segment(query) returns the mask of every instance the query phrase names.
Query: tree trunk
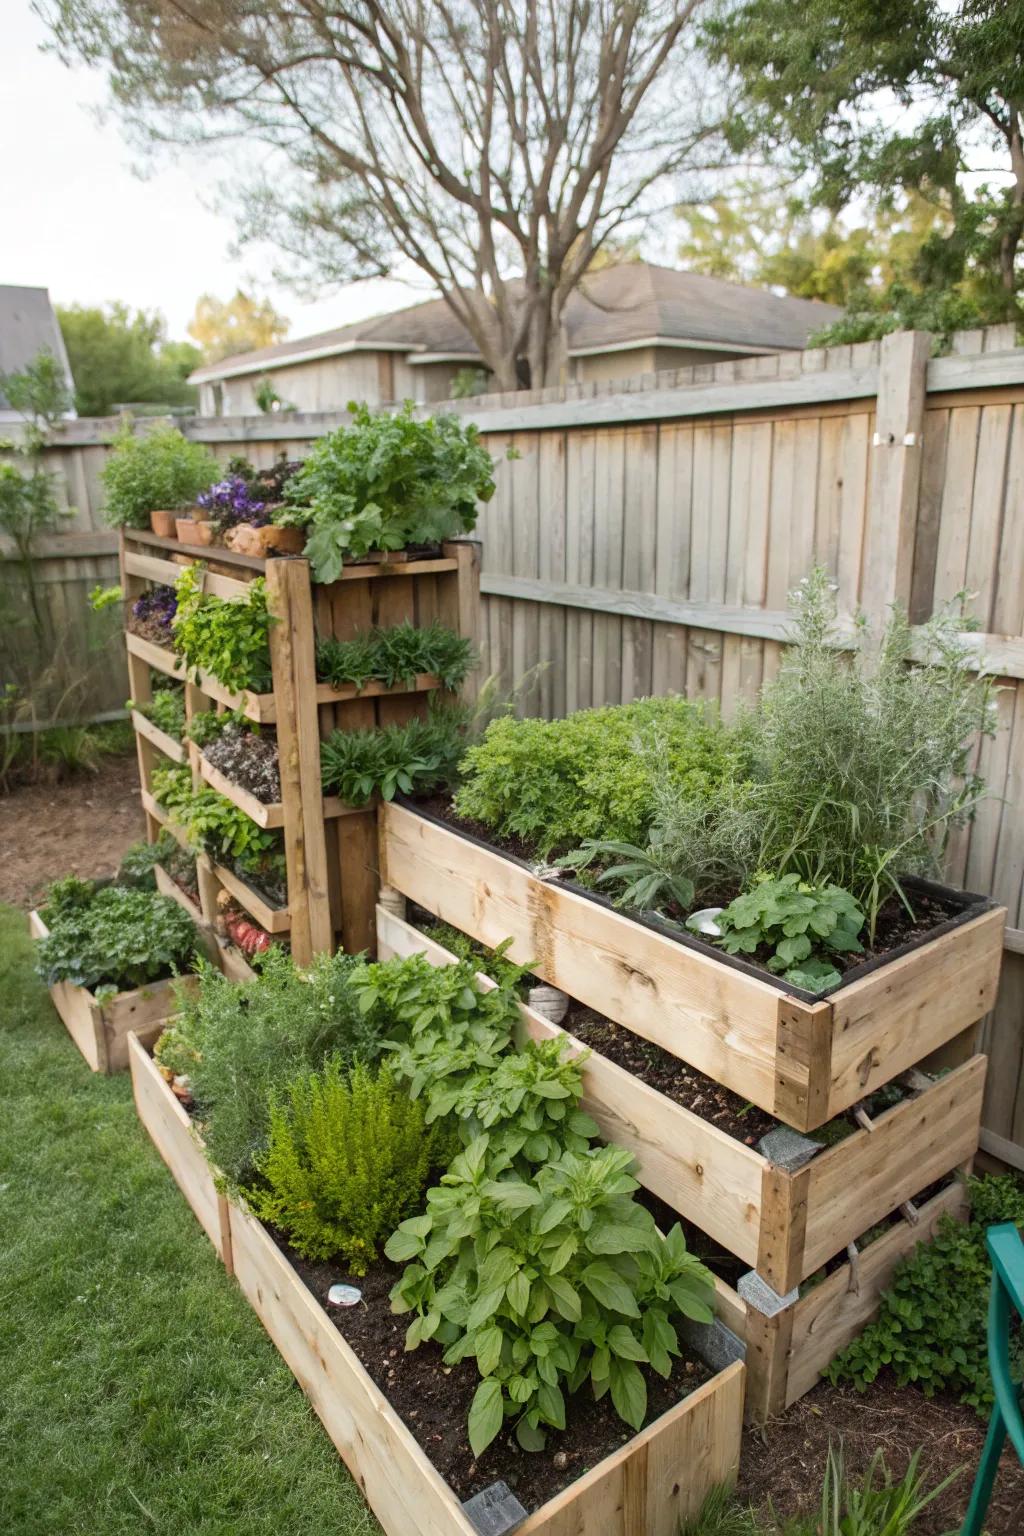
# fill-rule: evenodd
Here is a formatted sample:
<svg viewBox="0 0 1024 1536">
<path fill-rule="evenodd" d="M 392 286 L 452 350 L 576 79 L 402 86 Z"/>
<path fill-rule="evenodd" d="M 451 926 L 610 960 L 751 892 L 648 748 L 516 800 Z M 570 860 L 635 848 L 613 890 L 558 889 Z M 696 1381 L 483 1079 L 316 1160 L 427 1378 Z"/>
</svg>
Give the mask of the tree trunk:
<svg viewBox="0 0 1024 1536">
<path fill-rule="evenodd" d="M 1011 167 L 1014 175 L 1014 186 L 1011 193 L 1011 205 L 1008 224 L 1000 243 L 1000 265 L 1002 285 L 1009 296 L 1016 295 L 1016 259 L 1024 229 L 1024 147 L 1022 143 L 1020 117 L 1016 110 L 1011 109 L 1010 146 Z"/>
</svg>

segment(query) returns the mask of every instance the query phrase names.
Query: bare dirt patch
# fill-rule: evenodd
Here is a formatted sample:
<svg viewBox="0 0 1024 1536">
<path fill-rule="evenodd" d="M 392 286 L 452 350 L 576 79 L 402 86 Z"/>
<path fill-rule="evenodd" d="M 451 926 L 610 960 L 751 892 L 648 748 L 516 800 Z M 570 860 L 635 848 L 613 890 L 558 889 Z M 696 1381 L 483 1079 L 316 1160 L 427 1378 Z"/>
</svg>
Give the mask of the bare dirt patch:
<svg viewBox="0 0 1024 1536">
<path fill-rule="evenodd" d="M 145 836 L 136 755 L 106 758 L 95 775 L 88 774 L 60 784 L 21 787 L 0 799 L 0 901 L 27 908 L 33 906 L 51 880 L 70 873 L 89 878 L 114 874 L 127 846 Z"/>
</svg>

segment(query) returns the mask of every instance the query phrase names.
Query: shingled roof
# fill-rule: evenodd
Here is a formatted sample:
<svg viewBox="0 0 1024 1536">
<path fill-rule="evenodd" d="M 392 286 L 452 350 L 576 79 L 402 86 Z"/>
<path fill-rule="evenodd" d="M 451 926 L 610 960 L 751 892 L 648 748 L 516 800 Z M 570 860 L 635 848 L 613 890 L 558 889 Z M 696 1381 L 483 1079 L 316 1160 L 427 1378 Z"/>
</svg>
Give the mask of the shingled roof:
<svg viewBox="0 0 1024 1536">
<path fill-rule="evenodd" d="M 570 357 L 653 344 L 759 351 L 803 348 L 810 333 L 842 314 L 836 306 L 773 294 L 768 291 L 637 261 L 594 271 L 570 298 L 565 315 Z M 257 372 L 356 350 L 404 352 L 423 361 L 433 358 L 480 360 L 474 342 L 443 300 L 433 300 L 384 315 L 224 359 L 197 369 L 190 378 L 197 383 Z"/>
</svg>

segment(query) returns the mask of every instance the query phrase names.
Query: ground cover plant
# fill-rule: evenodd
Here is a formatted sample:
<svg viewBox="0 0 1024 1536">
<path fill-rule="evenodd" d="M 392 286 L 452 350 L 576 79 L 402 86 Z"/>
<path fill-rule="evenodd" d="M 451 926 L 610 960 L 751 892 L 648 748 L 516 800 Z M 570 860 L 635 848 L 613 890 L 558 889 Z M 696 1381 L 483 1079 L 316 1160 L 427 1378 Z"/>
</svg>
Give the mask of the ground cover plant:
<svg viewBox="0 0 1024 1536">
<path fill-rule="evenodd" d="M 184 568 L 175 588 L 177 607 L 172 622 L 174 647 L 183 656 L 190 676 L 207 671 L 227 688 L 236 691 L 266 691 L 271 685 L 269 634 L 271 619 L 267 609 L 265 582 L 261 576 L 250 582 L 244 597 L 227 600 L 203 592 L 202 565 L 194 564 Z"/>
<path fill-rule="evenodd" d="M 198 495 L 219 478 L 219 468 L 216 460 L 206 445 L 190 442 L 174 427 L 161 428 L 143 435 L 136 435 L 129 425 L 119 434 L 105 463 L 100 477 L 105 490 L 104 516 L 111 525 L 145 529 L 151 512 L 157 510 L 175 511 L 194 505 Z"/>
<path fill-rule="evenodd" d="M 399 792 L 408 793 L 427 791 L 451 781 L 462 749 L 463 713 L 454 707 L 432 708 L 426 719 L 414 717 L 404 724 L 357 731 L 335 730 L 321 743 L 321 767 L 324 792 L 335 794 L 352 806 L 365 805 L 376 792 L 389 801 Z"/>
<path fill-rule="evenodd" d="M 375 628 L 346 641 L 329 637 L 318 640 L 316 655 L 317 679 L 336 688 L 351 684 L 361 690 L 370 680 L 379 680 L 389 687 L 411 684 L 418 674 L 434 674 L 445 688 L 453 690 L 460 686 L 474 663 L 473 643 L 435 621 L 422 629 L 405 623 L 387 628 Z"/>
<path fill-rule="evenodd" d="M 306 551 L 315 581 L 332 582 L 338 578 L 345 560 L 357 559 L 374 551 L 395 551 L 418 545 L 432 545 L 469 531 L 475 526 L 478 502 L 489 500 L 494 491 L 493 462 L 482 446 L 475 426 L 447 413 L 417 420 L 411 401 L 398 412 L 374 412 L 364 405 L 350 405 L 351 423 L 319 439 L 299 471 L 285 484 L 286 509 L 276 513 L 274 521 L 307 529 Z"/>
<path fill-rule="evenodd" d="M 518 719 L 505 715 L 491 722 L 478 745 L 470 747 L 461 766 L 463 779 L 453 803 L 458 814 L 490 829 L 499 836 L 521 840 L 542 857 L 563 853 L 591 837 L 634 843 L 644 838 L 656 814 L 656 785 L 664 780 L 667 793 L 684 800 L 701 801 L 715 787 L 745 773 L 745 749 L 741 738 L 723 726 L 710 708 L 675 697 L 644 699 L 625 705 L 582 711 L 561 720 Z"/>
<path fill-rule="evenodd" d="M 48 985 L 64 980 L 91 990 L 98 1000 L 192 969 L 198 936 L 190 918 L 175 901 L 144 888 L 126 888 L 115 885 L 103 886 L 69 877 L 52 885 L 40 914 L 50 933 L 38 943 L 37 961 L 39 972 Z"/>
<path fill-rule="evenodd" d="M 319 1536 L 329 1528 L 353 1536 L 373 1536 L 379 1529 L 308 1404 L 234 1282 L 227 1276 L 138 1120 L 127 1073 L 106 1077 L 88 1073 L 34 969 L 34 950 L 22 911 L 0 907 L 0 1073 L 4 1086 L 4 1112 L 0 1119 L 0 1222 L 4 1232 L 3 1431 L 0 1437 L 0 1528 L 20 1536 L 66 1536 L 104 1531 L 107 1536 L 136 1536 L 155 1530 L 209 1536 L 234 1528 L 251 1536 Z"/>
<path fill-rule="evenodd" d="M 971 1212 L 965 1224 L 945 1216 L 932 1243 L 922 1245 L 900 1263 L 884 1296 L 877 1318 L 834 1361 L 827 1375 L 834 1382 L 851 1382 L 862 1391 L 885 1371 L 891 1371 L 899 1384 L 915 1383 L 928 1396 L 947 1390 L 980 1411 L 987 1412 L 992 1400 L 986 1348 L 986 1330 L 991 1267 L 985 1248 L 985 1231 L 993 1223 L 1012 1222 L 1024 1231 L 1024 1184 L 1012 1175 L 979 1177 L 970 1181 Z M 1024 1331 L 1018 1326 L 1014 1332 L 1017 1378 L 1024 1376 Z"/>
</svg>

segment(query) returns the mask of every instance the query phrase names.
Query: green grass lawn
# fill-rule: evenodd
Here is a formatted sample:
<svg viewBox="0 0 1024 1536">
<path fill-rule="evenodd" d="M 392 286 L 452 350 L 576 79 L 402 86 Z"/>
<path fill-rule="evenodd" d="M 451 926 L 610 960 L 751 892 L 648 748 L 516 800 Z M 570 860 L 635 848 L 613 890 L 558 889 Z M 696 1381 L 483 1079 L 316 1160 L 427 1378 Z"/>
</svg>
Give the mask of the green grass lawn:
<svg viewBox="0 0 1024 1536">
<path fill-rule="evenodd" d="M 0 906 L 0 1529 L 7 1536 L 125 1536 L 129 1533 L 236 1533 L 240 1536 L 371 1536 L 378 1528 L 304 1398 L 233 1282 L 225 1276 L 206 1238 L 136 1119 L 127 1073 L 110 1079 L 90 1074 L 34 974 L 23 914 Z"/>
</svg>

